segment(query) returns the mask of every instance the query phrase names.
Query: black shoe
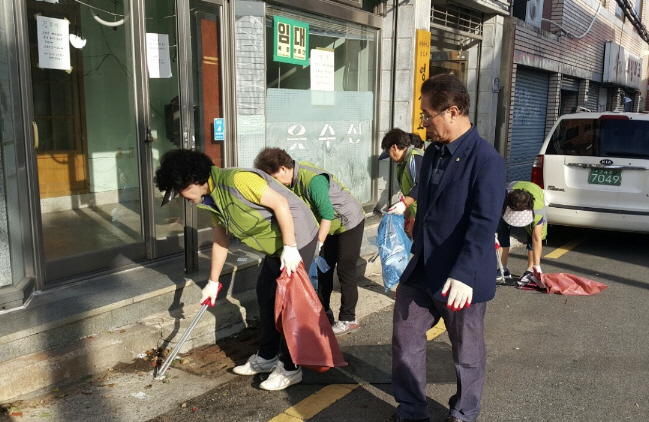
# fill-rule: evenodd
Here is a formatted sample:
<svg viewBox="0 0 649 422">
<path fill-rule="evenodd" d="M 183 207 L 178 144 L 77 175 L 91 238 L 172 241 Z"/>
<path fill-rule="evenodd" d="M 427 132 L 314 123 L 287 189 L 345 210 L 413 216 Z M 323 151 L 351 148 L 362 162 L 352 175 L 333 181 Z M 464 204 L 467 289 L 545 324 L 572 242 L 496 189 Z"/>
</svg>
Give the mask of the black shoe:
<svg viewBox="0 0 649 422">
<path fill-rule="evenodd" d="M 418 419 L 406 419 L 399 416 L 395 414 L 393 414 L 391 420 L 390 418 L 390 422 L 430 422 L 430 418 Z"/>
<path fill-rule="evenodd" d="M 503 269 L 504 271 L 504 277 L 499 268 L 496 271 L 496 279 L 499 280 L 504 280 L 504 278 L 511 278 L 511 274 L 509 270 L 505 265 Z"/>
<path fill-rule="evenodd" d="M 465 422 L 460 419 L 454 416 L 450 416 L 450 415 L 442 422 Z"/>
<path fill-rule="evenodd" d="M 330 308 L 325 310 L 325 313 L 331 325 L 333 326 L 335 322 L 333 313 L 331 309 Z"/>
</svg>

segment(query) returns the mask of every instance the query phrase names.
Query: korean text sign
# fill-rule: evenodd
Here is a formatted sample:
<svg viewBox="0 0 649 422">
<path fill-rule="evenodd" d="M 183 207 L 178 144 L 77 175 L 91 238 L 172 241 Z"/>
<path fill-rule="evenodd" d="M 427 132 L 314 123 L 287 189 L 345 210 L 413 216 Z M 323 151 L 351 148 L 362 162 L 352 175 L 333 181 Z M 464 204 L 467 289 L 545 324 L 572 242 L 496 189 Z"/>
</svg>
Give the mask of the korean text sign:
<svg viewBox="0 0 649 422">
<path fill-rule="evenodd" d="M 309 24 L 279 16 L 274 16 L 274 50 L 273 59 L 274 61 L 306 66 L 309 66 Z"/>
</svg>

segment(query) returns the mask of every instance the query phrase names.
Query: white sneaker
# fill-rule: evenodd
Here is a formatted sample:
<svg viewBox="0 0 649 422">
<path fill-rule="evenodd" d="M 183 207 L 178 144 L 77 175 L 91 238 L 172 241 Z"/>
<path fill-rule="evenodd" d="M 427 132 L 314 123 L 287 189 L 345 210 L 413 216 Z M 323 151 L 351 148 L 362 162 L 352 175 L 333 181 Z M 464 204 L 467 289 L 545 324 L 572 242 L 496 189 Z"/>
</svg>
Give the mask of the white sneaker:
<svg viewBox="0 0 649 422">
<path fill-rule="evenodd" d="M 340 335 L 352 333 L 360 329 L 360 326 L 356 320 L 350 321 L 344 321 L 338 320 L 332 327 L 333 331 L 335 335 Z"/>
<path fill-rule="evenodd" d="M 279 361 L 268 378 L 260 384 L 260 388 L 270 391 L 277 391 L 285 389 L 290 386 L 302 382 L 302 368 L 300 367 L 293 371 L 285 371 L 283 362 Z"/>
<path fill-rule="evenodd" d="M 278 362 L 278 357 L 273 357 L 275 358 L 269 360 L 262 358 L 256 354 L 253 354 L 248 360 L 245 364 L 237 366 L 233 369 L 233 373 L 240 375 L 254 375 L 260 373 L 268 373 L 272 371 L 275 366 Z"/>
</svg>

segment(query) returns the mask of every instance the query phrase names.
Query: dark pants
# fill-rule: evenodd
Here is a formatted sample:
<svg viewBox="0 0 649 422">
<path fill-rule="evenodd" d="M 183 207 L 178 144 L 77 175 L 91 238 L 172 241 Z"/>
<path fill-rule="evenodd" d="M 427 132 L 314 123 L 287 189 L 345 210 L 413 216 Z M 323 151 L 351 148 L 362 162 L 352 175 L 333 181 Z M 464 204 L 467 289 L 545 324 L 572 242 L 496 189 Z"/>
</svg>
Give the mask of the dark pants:
<svg viewBox="0 0 649 422">
<path fill-rule="evenodd" d="M 501 247 L 508 248 L 510 247 L 510 239 L 512 228 L 501 216 L 498 226 L 497 231 L 498 240 L 501 246 Z M 526 242 L 526 249 L 532 251 L 532 236 L 526 232 L 527 239 Z M 514 229 L 525 230 L 524 228 L 514 227 Z M 539 224 L 542 224 L 544 220 L 542 218 Z"/>
<path fill-rule="evenodd" d="M 460 311 L 453 312 L 446 307 L 446 303 L 435 300 L 428 288 L 424 287 L 400 283 L 397 289 L 393 320 L 392 359 L 392 379 L 393 395 L 398 403 L 397 414 L 405 419 L 424 419 L 429 417 L 426 390 L 426 350 L 427 342 L 426 331 L 433 327 L 441 317 L 444 321 L 452 346 L 452 352 L 457 378 L 457 391 L 449 400 L 450 414 L 464 421 L 473 422 L 478 417 L 486 364 L 486 353 L 483 332 L 486 303 L 476 303 Z"/>
<path fill-rule="evenodd" d="M 319 291 L 325 310 L 330 309 L 330 300 L 333 289 L 333 271 L 335 266 L 341 287 L 341 305 L 339 313 L 339 321 L 352 321 L 356 319 L 355 311 L 358 300 L 358 292 L 356 279 L 357 275 L 357 267 L 364 230 L 364 220 L 355 227 L 342 233 L 334 235 L 328 235 L 324 243 L 321 253 L 331 269 L 326 274 L 318 271 Z"/>
<path fill-rule="evenodd" d="M 265 359 L 271 359 L 278 355 L 279 351 L 280 359 L 288 370 L 295 369 L 285 341 L 275 327 L 275 298 L 277 286 L 277 280 L 281 273 L 281 263 L 280 258 L 267 256 L 263 260 L 261 271 L 257 281 L 256 291 L 260 315 L 260 325 L 259 356 Z M 315 239 L 299 251 L 306 269 L 308 269 L 312 262 L 317 242 L 317 238 L 313 238 Z"/>
</svg>

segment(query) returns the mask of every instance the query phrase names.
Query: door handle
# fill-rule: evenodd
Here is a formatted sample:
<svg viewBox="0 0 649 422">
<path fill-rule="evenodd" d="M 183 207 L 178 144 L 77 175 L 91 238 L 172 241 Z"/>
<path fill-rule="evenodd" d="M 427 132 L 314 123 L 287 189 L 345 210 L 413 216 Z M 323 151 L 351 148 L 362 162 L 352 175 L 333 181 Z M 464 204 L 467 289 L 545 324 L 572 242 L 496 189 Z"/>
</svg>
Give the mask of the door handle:
<svg viewBox="0 0 649 422">
<path fill-rule="evenodd" d="M 153 138 L 152 133 L 151 126 L 147 126 L 146 129 L 146 135 L 145 142 L 149 143 L 153 142 Z"/>
<path fill-rule="evenodd" d="M 39 135 L 37 123 L 34 121 L 32 121 L 34 148 L 36 151 L 39 147 Z"/>
</svg>

